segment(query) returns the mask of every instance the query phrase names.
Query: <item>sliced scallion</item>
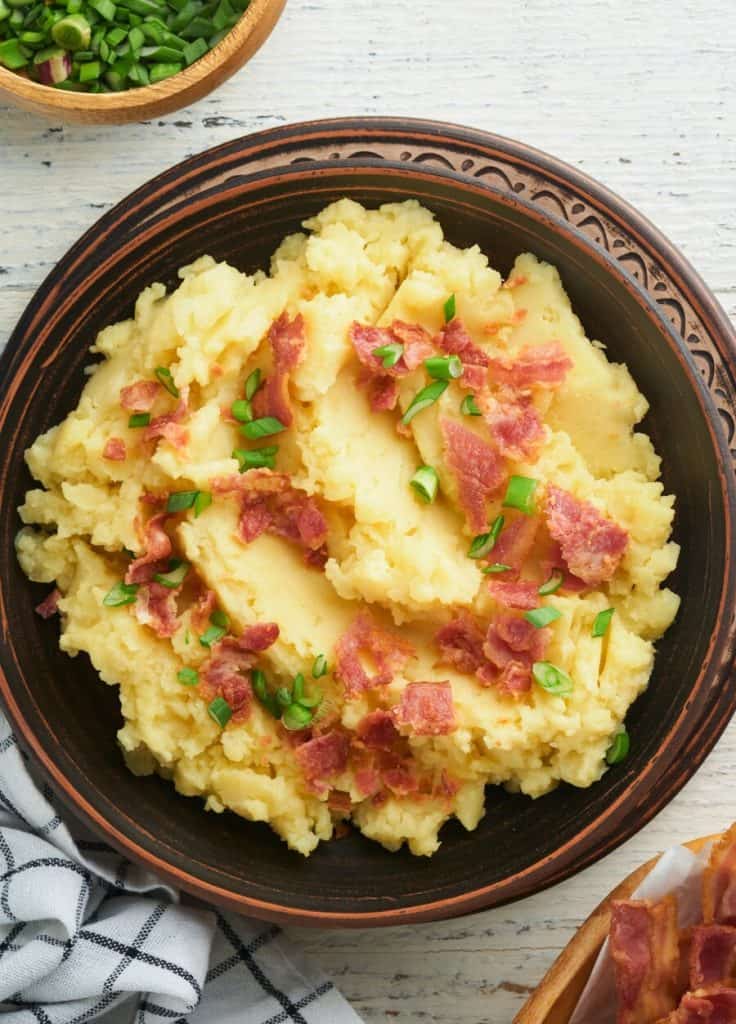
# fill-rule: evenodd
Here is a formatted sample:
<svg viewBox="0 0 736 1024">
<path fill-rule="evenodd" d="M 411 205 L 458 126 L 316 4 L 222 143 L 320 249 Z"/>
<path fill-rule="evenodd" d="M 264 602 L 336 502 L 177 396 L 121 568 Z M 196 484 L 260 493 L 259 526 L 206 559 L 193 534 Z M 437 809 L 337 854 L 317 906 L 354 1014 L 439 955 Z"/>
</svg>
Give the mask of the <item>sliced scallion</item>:
<svg viewBox="0 0 736 1024">
<path fill-rule="evenodd" d="M 274 718 L 280 718 L 282 710 L 277 703 L 273 694 L 269 691 L 265 675 L 260 669 L 254 669 L 251 673 L 251 683 L 255 694 L 260 703 L 269 711 Z"/>
<path fill-rule="evenodd" d="M 231 415 L 237 420 L 242 423 L 250 422 L 253 418 L 253 414 L 250 400 L 246 399 L 238 399 L 231 405 Z"/>
<path fill-rule="evenodd" d="M 208 713 L 218 725 L 222 728 L 226 726 L 232 716 L 232 708 L 224 697 L 218 696 L 208 705 Z"/>
<path fill-rule="evenodd" d="M 317 707 L 321 703 L 323 696 L 321 691 L 317 689 L 313 692 L 311 696 L 304 695 L 295 703 L 299 703 L 302 707 L 311 708 Z"/>
<path fill-rule="evenodd" d="M 390 343 L 379 347 L 372 350 L 372 354 L 381 361 L 384 368 L 389 369 L 395 366 L 402 357 L 404 350 L 404 346 L 399 343 Z"/>
<path fill-rule="evenodd" d="M 199 679 L 199 675 L 196 669 L 189 667 L 185 667 L 178 671 L 177 678 L 180 683 L 186 686 L 194 686 L 198 685 Z"/>
<path fill-rule="evenodd" d="M 448 387 L 449 382 L 445 380 L 435 380 L 417 393 L 404 414 L 402 418 L 402 423 L 407 426 L 416 415 L 436 402 Z"/>
<path fill-rule="evenodd" d="M 482 415 L 481 411 L 478 407 L 474 395 L 469 394 L 461 401 L 460 410 L 463 415 L 480 416 Z"/>
<path fill-rule="evenodd" d="M 615 736 L 613 741 L 606 752 L 605 759 L 607 763 L 612 766 L 621 762 L 627 757 L 630 749 L 630 738 L 626 729 L 622 727 L 621 731 Z"/>
<path fill-rule="evenodd" d="M 216 626 L 225 629 L 229 628 L 230 621 L 228 615 L 223 611 L 217 608 L 210 616 L 210 622 Z"/>
<path fill-rule="evenodd" d="M 261 384 L 261 370 L 258 368 L 252 371 L 246 380 L 245 385 L 245 394 L 246 400 L 251 401 Z"/>
<path fill-rule="evenodd" d="M 447 381 L 461 377 L 463 372 L 463 365 L 459 356 L 454 354 L 447 356 L 439 356 L 431 357 L 425 360 L 425 367 L 432 378 L 439 380 Z"/>
<path fill-rule="evenodd" d="M 538 485 L 538 480 L 522 476 L 512 475 L 509 480 L 502 506 L 515 508 L 527 515 L 534 514 L 534 494 Z"/>
<path fill-rule="evenodd" d="M 250 469 L 267 467 L 265 468 L 275 469 L 275 461 L 278 450 L 278 446 L 271 446 L 257 449 L 234 449 L 232 455 L 239 463 L 239 469 L 241 473 L 245 472 Z"/>
<path fill-rule="evenodd" d="M 134 413 L 129 418 L 128 423 L 128 427 L 132 429 L 137 428 L 147 427 L 150 423 L 151 418 L 150 413 Z"/>
<path fill-rule="evenodd" d="M 437 493 L 439 482 L 438 474 L 434 468 L 427 465 L 422 465 L 415 473 L 410 481 L 410 485 L 418 496 L 426 503 L 430 503 L 434 501 Z"/>
<path fill-rule="evenodd" d="M 490 530 L 486 533 L 478 535 L 474 538 L 467 553 L 469 558 L 478 559 L 483 558 L 493 549 L 504 524 L 504 515 L 499 515 L 494 521 Z"/>
<path fill-rule="evenodd" d="M 561 669 L 550 662 L 540 661 L 533 663 L 532 672 L 535 682 L 542 688 L 554 695 L 563 696 L 573 692 L 573 683 L 570 677 Z"/>
<path fill-rule="evenodd" d="M 547 625 L 561 617 L 561 611 L 550 606 L 542 606 L 537 608 L 526 611 L 523 617 L 537 629 L 546 627 Z"/>
<path fill-rule="evenodd" d="M 298 673 L 295 677 L 292 689 L 292 697 L 295 702 L 300 702 L 304 695 L 304 686 L 305 682 L 303 673 Z"/>
<path fill-rule="evenodd" d="M 311 722 L 313 718 L 313 714 L 308 708 L 296 703 L 292 703 L 284 711 L 281 719 L 282 723 L 287 730 L 294 731 L 300 730 L 308 726 Z"/>
<path fill-rule="evenodd" d="M 564 580 L 564 574 L 558 571 L 554 571 L 546 582 L 539 587 L 537 592 L 542 596 L 546 596 L 554 593 L 561 587 Z"/>
<path fill-rule="evenodd" d="M 200 492 L 198 491 L 183 491 L 179 492 L 174 492 L 169 495 L 167 502 L 166 511 L 171 514 L 187 510 L 193 507 Z"/>
<path fill-rule="evenodd" d="M 103 599 L 103 605 L 109 607 L 118 607 L 128 605 L 135 602 L 137 593 L 139 588 L 138 584 L 130 584 L 120 581 L 115 584 L 108 592 Z"/>
<path fill-rule="evenodd" d="M 328 671 L 328 667 L 327 660 L 324 654 L 320 654 L 315 659 L 311 672 L 313 679 L 318 679 L 326 675 Z"/>
<path fill-rule="evenodd" d="M 178 562 L 178 564 L 173 564 L 166 573 L 162 573 L 154 574 L 154 580 L 165 587 L 172 589 L 176 589 L 181 586 L 189 570 L 189 565 L 185 562 Z"/>
<path fill-rule="evenodd" d="M 194 515 L 197 519 L 201 513 L 212 504 L 212 494 L 208 491 L 198 491 L 194 503 Z"/>
<path fill-rule="evenodd" d="M 291 691 L 286 687 L 279 687 L 276 691 L 275 696 L 278 703 L 282 708 L 287 708 L 292 704 L 293 700 Z"/>
<path fill-rule="evenodd" d="M 244 436 L 250 440 L 258 440 L 264 437 L 271 436 L 284 430 L 285 426 L 281 421 L 274 417 L 263 417 L 261 418 L 252 420 L 243 424 L 240 429 Z"/>
<path fill-rule="evenodd" d="M 172 373 L 168 368 L 159 366 L 155 370 L 155 375 L 160 383 L 173 397 L 178 398 L 180 397 L 180 393 L 174 382 Z"/>
<path fill-rule="evenodd" d="M 600 612 L 596 615 L 592 629 L 591 636 L 595 638 L 601 637 L 605 635 L 610 625 L 611 620 L 615 610 L 614 608 L 609 608 Z"/>
<path fill-rule="evenodd" d="M 484 567 L 481 571 L 485 574 L 499 574 L 511 570 L 511 566 L 501 563 L 492 563 L 494 564 Z"/>
<path fill-rule="evenodd" d="M 447 299 L 444 304 L 443 307 L 444 318 L 446 323 L 450 322 L 456 315 L 456 297 L 454 292 Z"/>
</svg>

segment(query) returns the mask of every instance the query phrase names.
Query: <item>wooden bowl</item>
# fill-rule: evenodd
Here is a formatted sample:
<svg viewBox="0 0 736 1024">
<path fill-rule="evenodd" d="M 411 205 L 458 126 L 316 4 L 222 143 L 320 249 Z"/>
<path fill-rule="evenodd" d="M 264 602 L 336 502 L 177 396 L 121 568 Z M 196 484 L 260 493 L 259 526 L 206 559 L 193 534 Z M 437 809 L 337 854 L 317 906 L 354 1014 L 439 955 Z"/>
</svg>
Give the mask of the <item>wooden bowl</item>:
<svg viewBox="0 0 736 1024">
<path fill-rule="evenodd" d="M 19 735 L 58 791 L 85 820 L 124 852 L 201 897 L 265 918 L 331 926 L 394 924 L 453 916 L 526 896 L 588 865 L 638 830 L 676 793 L 705 757 L 734 711 L 736 691 L 729 681 L 734 659 L 734 473 L 729 441 L 735 432 L 734 332 L 716 301 L 678 252 L 631 207 L 579 172 L 522 144 L 471 130 L 422 121 L 360 119 L 284 127 L 241 139 L 189 159 L 145 185 L 101 218 L 60 261 L 31 301 L 0 360 L 0 503 L 0 691 Z M 675 534 L 683 549 L 673 586 L 684 598 L 678 618 L 659 644 L 652 682 L 626 718 L 633 749 L 628 760 L 586 791 L 565 786 L 537 801 L 489 787 L 486 817 L 472 834 L 453 822 L 443 829 L 441 849 L 430 860 L 388 851 L 356 834 L 322 846 L 307 860 L 290 851 L 268 828 L 230 814 L 210 815 L 158 777 L 136 778 L 126 770 L 114 741 L 121 718 L 116 691 L 101 684 L 84 656 L 72 660 L 58 650 L 58 623 L 41 621 L 32 610 L 48 588 L 30 586 L 16 562 L 12 542 L 19 524 L 13 512 L 32 482 L 23 461 L 23 449 L 77 404 L 90 344 L 101 327 L 131 314 L 135 296 L 152 281 L 175 284 L 177 269 L 205 251 L 249 272 L 266 265 L 276 244 L 327 203 L 345 195 L 370 205 L 416 197 L 435 211 L 454 244 L 481 243 L 499 270 L 508 271 L 518 251 L 529 250 L 555 263 L 589 334 L 606 342 L 611 359 L 626 362 L 652 405 L 645 426 L 663 457 L 664 486 L 679 497 Z"/>
<path fill-rule="evenodd" d="M 628 899 L 659 861 L 660 854 L 638 868 L 613 890 L 591 914 L 553 964 L 514 1020 L 512 1024 L 568 1024 L 589 977 L 602 946 L 610 931 L 611 919 L 611 903 L 615 900 Z M 682 844 L 695 853 L 699 852 L 706 844 L 721 837 L 717 833 Z"/>
<path fill-rule="evenodd" d="M 211 50 L 188 68 L 157 84 L 115 93 L 91 94 L 59 90 L 33 82 L 0 66 L 0 99 L 37 114 L 65 122 L 116 124 L 140 121 L 170 113 L 202 98 L 230 77 L 252 57 L 268 37 L 282 13 L 286 0 L 251 0 L 249 7 L 230 32 Z"/>
</svg>

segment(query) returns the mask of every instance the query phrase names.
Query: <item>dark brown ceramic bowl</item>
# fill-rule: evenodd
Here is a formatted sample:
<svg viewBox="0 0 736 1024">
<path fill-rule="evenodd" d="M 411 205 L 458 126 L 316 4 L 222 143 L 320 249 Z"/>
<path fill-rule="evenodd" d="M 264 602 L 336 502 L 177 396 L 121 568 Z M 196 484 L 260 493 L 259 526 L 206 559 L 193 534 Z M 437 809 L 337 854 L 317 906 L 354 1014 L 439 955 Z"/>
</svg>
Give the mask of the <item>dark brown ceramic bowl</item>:
<svg viewBox="0 0 736 1024">
<path fill-rule="evenodd" d="M 241 911 L 276 920 L 329 925 L 378 925 L 447 917 L 517 899 L 567 877 L 613 849 L 657 813 L 700 765 L 734 711 L 736 693 L 732 684 L 734 587 L 733 536 L 734 333 L 715 299 L 675 249 L 633 209 L 579 172 L 524 145 L 482 133 L 434 123 L 380 119 L 316 123 L 264 132 L 191 158 L 138 190 L 102 218 L 59 263 L 29 305 L 2 358 L 0 422 L 2 522 L 0 536 L 2 695 L 20 736 L 69 805 L 118 848 L 194 894 Z M 479 243 L 502 271 L 525 249 L 555 263 L 589 334 L 606 342 L 610 358 L 626 362 L 652 406 L 645 424 L 663 458 L 664 487 L 678 497 L 675 535 L 683 550 L 672 585 L 683 597 L 681 612 L 660 645 L 651 684 L 627 717 L 633 745 L 630 759 L 586 791 L 564 786 L 536 802 L 489 788 L 486 817 L 473 834 L 452 823 L 444 829 L 441 850 L 430 860 L 390 853 L 356 835 L 324 845 L 307 861 L 288 850 L 266 826 L 249 823 L 231 814 L 211 815 L 158 778 L 135 779 L 125 768 L 114 739 L 120 720 L 116 691 L 101 685 L 85 657 L 72 660 L 58 651 L 58 624 L 41 621 L 32 611 L 46 589 L 29 585 L 16 564 L 12 541 L 19 524 L 14 512 L 30 482 L 22 454 L 37 434 L 58 421 L 78 401 L 89 346 L 100 327 L 131 314 L 136 294 L 153 280 L 174 284 L 176 269 L 204 251 L 248 271 L 264 266 L 278 241 L 326 203 L 344 195 L 371 205 L 415 196 L 436 212 L 453 243 Z"/>
</svg>

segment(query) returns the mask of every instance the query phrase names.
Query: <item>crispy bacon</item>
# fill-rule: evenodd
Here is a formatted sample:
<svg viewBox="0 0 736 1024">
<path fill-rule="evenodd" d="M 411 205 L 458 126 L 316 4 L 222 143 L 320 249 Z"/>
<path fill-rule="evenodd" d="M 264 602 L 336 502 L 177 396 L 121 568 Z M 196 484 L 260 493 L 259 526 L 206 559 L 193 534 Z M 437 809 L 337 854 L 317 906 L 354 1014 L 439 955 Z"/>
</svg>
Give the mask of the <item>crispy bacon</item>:
<svg viewBox="0 0 736 1024">
<path fill-rule="evenodd" d="M 705 923 L 736 924 L 736 825 L 733 825 L 713 848 L 703 876 L 703 913 Z"/>
<path fill-rule="evenodd" d="M 172 412 L 164 414 L 153 419 L 143 433 L 143 441 L 152 441 L 164 439 L 174 447 L 181 449 L 185 446 L 188 440 L 188 432 L 181 424 L 188 414 L 187 397 L 183 394 L 176 407 Z"/>
<path fill-rule="evenodd" d="M 478 392 L 477 400 L 495 446 L 504 457 L 514 460 L 526 460 L 536 457 L 539 447 L 544 440 L 545 434 L 540 416 L 528 397 L 524 396 L 510 396 L 496 397 L 487 392 Z"/>
<path fill-rule="evenodd" d="M 487 526 L 487 501 L 500 490 L 506 480 L 506 472 L 503 461 L 496 451 L 488 445 L 476 434 L 456 421 L 441 417 L 440 424 L 447 465 L 457 482 L 459 503 L 465 513 L 468 524 L 474 532 L 481 533 Z"/>
<path fill-rule="evenodd" d="M 463 373 L 459 380 L 462 385 L 476 392 L 480 392 L 486 385 L 490 360 L 487 354 L 473 342 L 462 321 L 459 317 L 454 317 L 440 332 L 434 340 L 437 347 L 442 351 L 448 354 L 458 355 L 463 363 Z"/>
<path fill-rule="evenodd" d="M 249 672 L 255 667 L 258 654 L 273 644 L 279 635 L 279 626 L 274 623 L 262 623 L 246 627 L 239 638 L 226 637 L 215 645 L 209 658 L 200 671 L 199 691 L 208 703 L 219 696 L 224 698 L 232 709 L 234 721 L 243 721 L 249 717 L 253 696 Z"/>
<path fill-rule="evenodd" d="M 562 384 L 573 363 L 559 342 L 552 341 L 534 346 L 524 346 L 513 358 L 491 358 L 490 363 L 491 378 L 494 382 L 517 391 L 523 391 L 533 387 L 555 389 Z"/>
<path fill-rule="evenodd" d="M 46 620 L 58 613 L 58 602 L 62 595 L 58 588 L 54 588 L 40 604 L 36 606 L 35 611 L 40 617 Z"/>
<path fill-rule="evenodd" d="M 395 408 L 398 397 L 396 379 L 404 376 L 416 368 L 434 352 L 432 341 L 428 333 L 419 325 L 413 325 L 395 319 L 389 327 L 378 327 L 354 322 L 350 328 L 350 338 L 358 358 L 363 366 L 358 379 L 360 385 L 366 388 L 372 411 L 389 411 Z M 404 347 L 402 355 L 393 367 L 384 367 L 380 358 L 374 355 L 374 350 L 388 344 L 400 344 Z"/>
<path fill-rule="evenodd" d="M 463 611 L 435 633 L 435 640 L 440 650 L 440 662 L 452 665 L 460 671 L 469 674 L 475 673 L 486 661 L 483 651 L 484 634 L 477 622 L 467 613 Z"/>
<path fill-rule="evenodd" d="M 197 632 L 201 633 L 205 631 L 208 625 L 211 614 L 216 608 L 217 600 L 215 592 L 209 589 L 204 589 L 197 597 L 195 602 L 191 609 L 190 620 L 192 628 Z"/>
<path fill-rule="evenodd" d="M 366 749 L 389 751 L 393 749 L 400 737 L 395 727 L 393 719 L 389 712 L 381 710 L 376 710 L 364 716 L 356 727 L 356 738 Z"/>
<path fill-rule="evenodd" d="M 127 451 L 125 442 L 122 438 L 116 437 L 110 437 L 105 443 L 102 454 L 105 459 L 112 461 L 125 461 L 127 455 Z"/>
<path fill-rule="evenodd" d="M 353 699 L 366 690 L 390 683 L 395 675 L 415 653 L 413 646 L 395 634 L 385 632 L 377 626 L 367 612 L 362 612 L 356 617 L 347 631 L 338 641 L 335 648 L 336 656 L 335 675 L 343 683 L 346 699 Z M 373 675 L 369 675 L 364 666 L 364 659 L 376 668 Z"/>
<path fill-rule="evenodd" d="M 285 310 L 271 325 L 268 336 L 273 355 L 273 369 L 262 387 L 255 395 L 253 401 L 253 410 L 256 417 L 273 416 L 288 428 L 294 422 L 289 396 L 289 384 L 291 372 L 304 360 L 306 345 L 305 327 L 303 316 L 299 313 L 291 321 Z"/>
<path fill-rule="evenodd" d="M 483 648 L 486 659 L 496 670 L 495 676 L 487 671 L 479 678 L 488 684 L 494 683 L 501 692 L 515 696 L 528 691 L 531 687 L 531 668 L 534 662 L 542 659 L 549 637 L 549 629 L 538 629 L 521 617 L 511 614 L 498 614 L 488 627 Z"/>
<path fill-rule="evenodd" d="M 518 580 L 510 580 L 490 577 L 488 583 L 488 589 L 496 602 L 508 608 L 530 610 L 539 606 L 541 600 L 538 591 L 538 584 L 530 581 Z"/>
<path fill-rule="evenodd" d="M 166 638 L 173 636 L 178 627 L 178 621 L 176 596 L 180 588 L 172 589 L 154 581 L 141 584 L 136 597 L 135 608 L 135 616 L 142 625 L 149 626 L 159 637 Z"/>
<path fill-rule="evenodd" d="M 567 491 L 550 484 L 547 489 L 545 510 L 547 526 L 553 539 L 559 543 L 562 556 L 571 572 L 589 586 L 595 586 L 612 578 L 628 544 L 628 533 L 613 521 L 603 516 L 592 504 L 577 499 Z"/>
<path fill-rule="evenodd" d="M 326 792 L 330 778 L 344 771 L 347 765 L 349 749 L 349 739 L 343 731 L 333 730 L 308 741 L 296 748 L 294 755 L 307 782 L 318 792 Z"/>
<path fill-rule="evenodd" d="M 393 410 L 396 406 L 399 395 L 399 389 L 397 381 L 391 377 L 373 376 L 366 372 L 360 374 L 358 380 L 360 385 L 366 388 L 371 409 L 375 412 Z"/>
<path fill-rule="evenodd" d="M 731 926 L 715 924 L 697 926 L 693 931 L 690 953 L 690 987 L 696 989 L 719 983 L 736 983 L 736 928 Z"/>
<path fill-rule="evenodd" d="M 339 814 L 349 814 L 352 808 L 352 802 L 349 793 L 334 790 L 330 792 L 327 800 L 327 804 L 330 810 Z"/>
<path fill-rule="evenodd" d="M 720 985 L 715 985 L 684 994 L 678 1008 L 657 1024 L 736 1024 L 736 989 Z"/>
<path fill-rule="evenodd" d="M 403 728 L 418 736 L 435 736 L 448 734 L 456 729 L 456 723 L 451 684 L 448 680 L 439 682 L 417 682 L 409 683 L 402 692 L 399 704 L 392 709 L 393 718 L 399 728 Z"/>
<path fill-rule="evenodd" d="M 121 389 L 120 394 L 120 404 L 123 409 L 130 412 L 150 412 L 161 389 L 160 385 L 157 381 L 141 380 Z"/>
<path fill-rule="evenodd" d="M 144 553 L 129 564 L 124 580 L 128 584 L 138 584 L 149 582 L 155 573 L 166 571 L 165 564 L 172 552 L 172 543 L 164 528 L 168 515 L 164 512 L 155 515 L 147 521 L 143 530 Z"/>
<path fill-rule="evenodd" d="M 522 515 L 505 525 L 493 549 L 493 561 L 506 565 L 519 572 L 533 549 L 540 523 L 539 516 L 531 516 Z"/>
<path fill-rule="evenodd" d="M 562 555 L 560 546 L 556 541 L 552 541 L 545 557 L 540 560 L 540 569 L 549 577 L 555 571 L 561 572 L 563 576 L 562 590 L 574 593 L 578 593 L 589 589 L 588 585 L 578 577 L 571 573 Z"/>
<path fill-rule="evenodd" d="M 657 1021 L 675 1009 L 679 994 L 675 988 L 678 975 L 679 952 L 676 899 L 671 895 L 655 903 L 651 901 L 622 900 L 613 902 L 610 935 L 610 950 L 613 961 L 619 1002 L 617 1024 L 639 1024 Z"/>
</svg>

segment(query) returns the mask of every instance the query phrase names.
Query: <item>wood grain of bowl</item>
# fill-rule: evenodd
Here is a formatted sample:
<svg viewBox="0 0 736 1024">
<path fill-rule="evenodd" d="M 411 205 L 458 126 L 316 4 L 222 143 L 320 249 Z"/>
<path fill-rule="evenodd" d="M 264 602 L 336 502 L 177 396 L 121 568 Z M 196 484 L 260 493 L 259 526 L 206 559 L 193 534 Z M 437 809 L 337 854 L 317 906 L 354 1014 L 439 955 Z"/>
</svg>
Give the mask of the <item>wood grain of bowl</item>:
<svg viewBox="0 0 736 1024">
<path fill-rule="evenodd" d="M 60 90 L 34 82 L 0 66 L 0 99 L 39 115 L 67 122 L 118 124 L 144 120 L 173 112 L 202 98 L 229 78 L 253 56 L 269 36 L 284 9 L 286 0 L 251 0 L 248 8 L 230 32 L 211 50 L 189 67 L 157 84 L 115 92 L 96 94 Z"/>
<path fill-rule="evenodd" d="M 126 854 L 200 897 L 268 919 L 332 926 L 397 924 L 453 916 L 518 899 L 567 877 L 610 851 L 649 820 L 697 769 L 725 726 L 736 704 L 731 674 L 734 658 L 734 424 L 736 420 L 736 347 L 730 322 L 695 272 L 655 228 L 618 197 L 560 161 L 516 142 L 464 128 L 423 121 L 363 118 L 289 126 L 241 139 L 191 158 L 140 188 L 99 220 L 57 265 L 29 304 L 0 362 L 0 502 L 0 691 L 16 730 L 61 796 L 91 825 Z M 157 777 L 136 778 L 127 771 L 114 741 L 121 718 L 116 691 L 101 684 L 85 656 L 72 660 L 58 650 L 58 623 L 41 621 L 32 611 L 47 589 L 30 585 L 17 566 L 12 543 L 19 524 L 13 511 L 32 482 L 23 461 L 23 449 L 77 404 L 90 344 L 101 327 L 131 314 L 135 296 L 152 281 L 174 284 L 177 269 L 205 251 L 248 272 L 265 265 L 279 241 L 327 203 L 345 195 L 368 205 L 416 197 L 436 213 L 452 243 L 479 243 L 502 273 L 524 249 L 554 263 L 589 334 L 607 343 L 609 358 L 626 363 L 651 405 L 644 426 L 663 458 L 664 487 L 678 498 L 675 536 L 683 552 L 672 586 L 684 598 L 677 619 L 660 643 L 650 687 L 627 716 L 633 749 L 628 760 L 586 791 L 564 786 L 536 802 L 489 787 L 486 817 L 472 834 L 453 822 L 443 829 L 441 849 L 430 860 L 390 852 L 356 834 L 323 845 L 307 860 L 290 851 L 268 828 L 229 814 L 213 815 Z"/>
</svg>

